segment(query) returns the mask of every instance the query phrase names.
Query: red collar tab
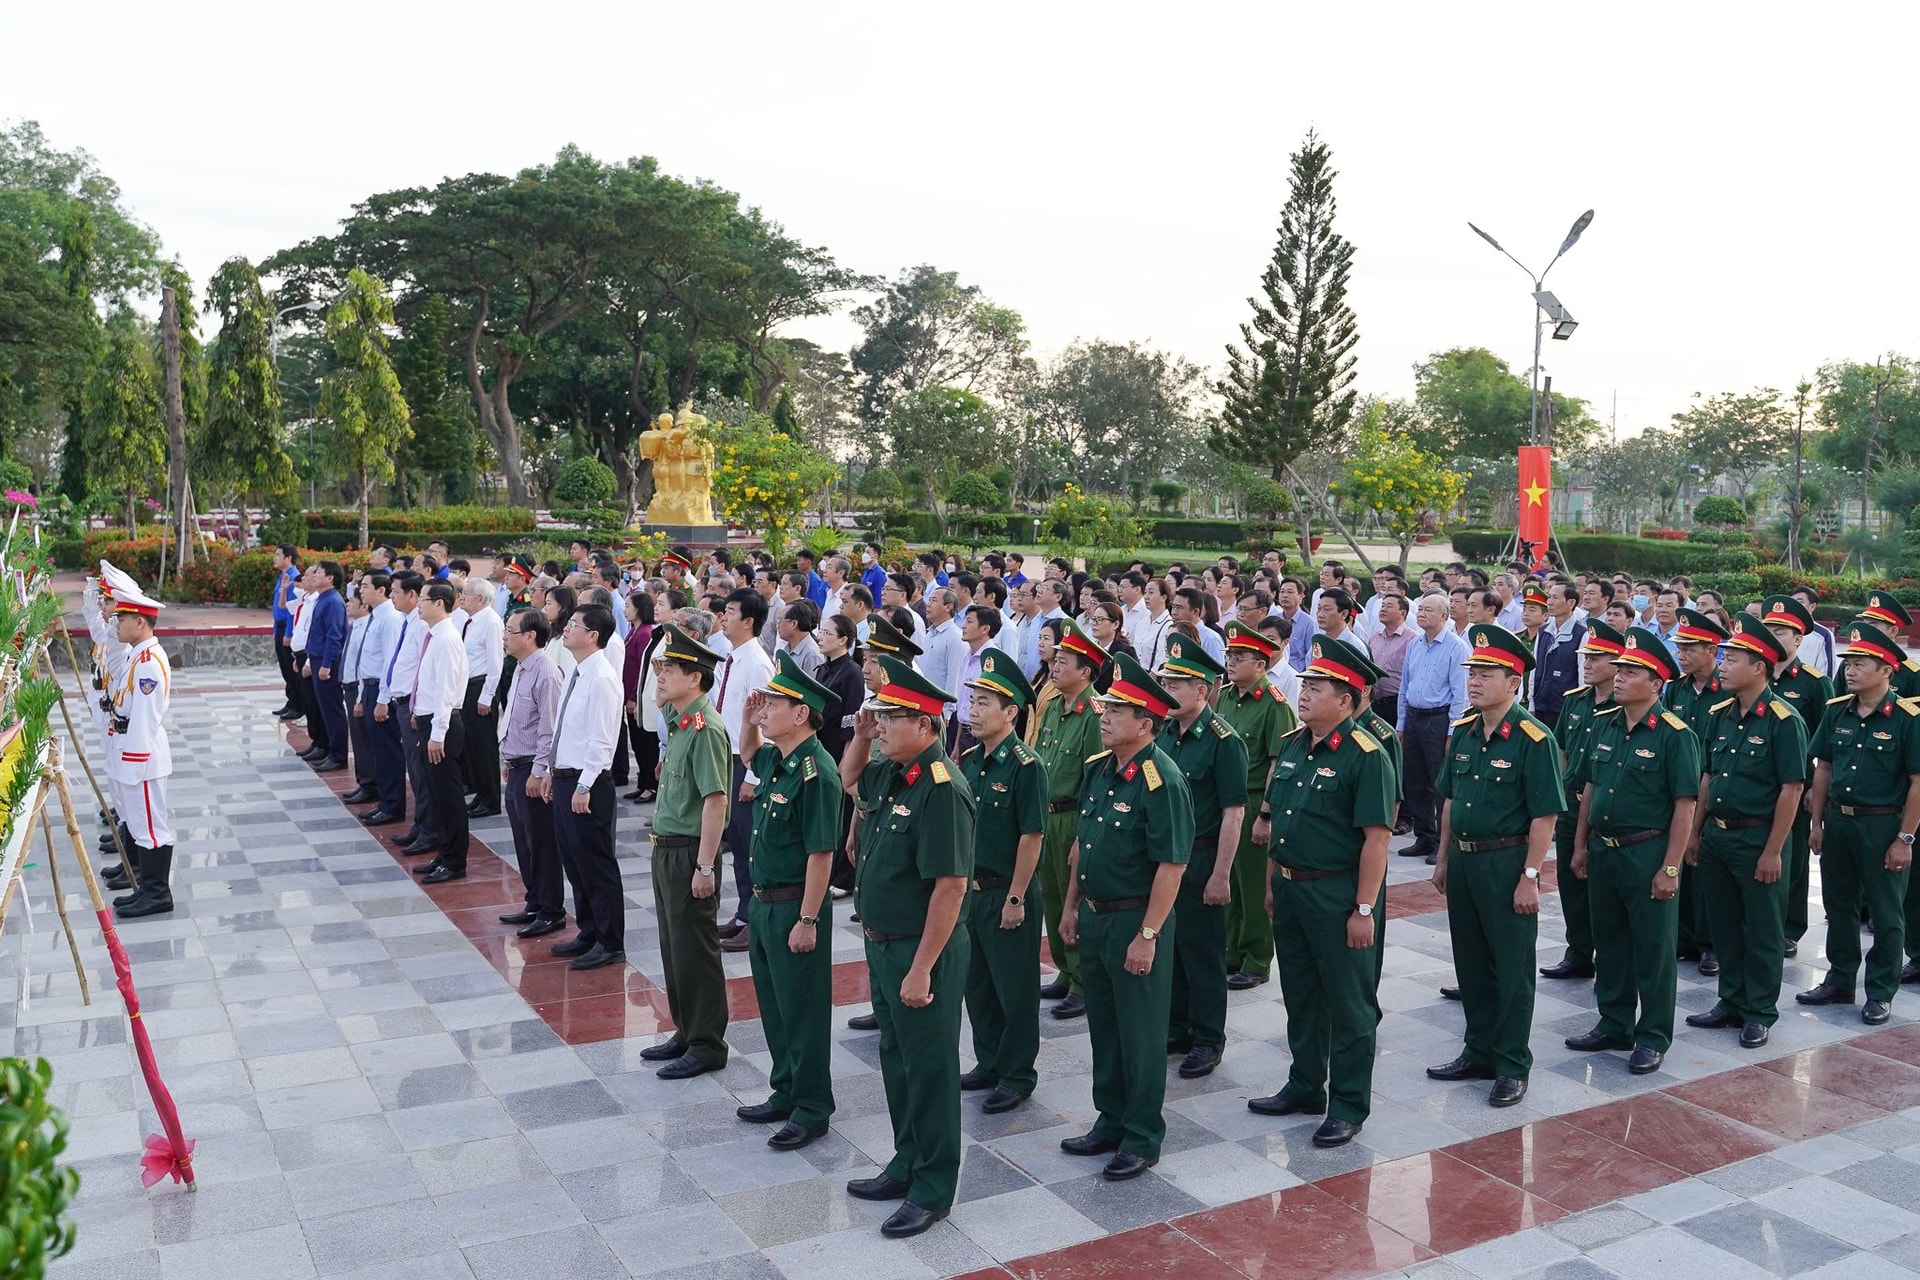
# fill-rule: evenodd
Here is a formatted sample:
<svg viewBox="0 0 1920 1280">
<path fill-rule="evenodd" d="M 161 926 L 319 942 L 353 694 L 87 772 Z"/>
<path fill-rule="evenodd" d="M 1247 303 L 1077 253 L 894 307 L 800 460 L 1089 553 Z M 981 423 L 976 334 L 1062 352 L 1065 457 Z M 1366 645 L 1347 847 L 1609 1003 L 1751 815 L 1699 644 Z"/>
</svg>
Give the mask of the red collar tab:
<svg viewBox="0 0 1920 1280">
<path fill-rule="evenodd" d="M 1337 731 L 1330 735 L 1327 741 L 1327 745 L 1330 750 L 1338 750 L 1342 741 L 1342 735 Z"/>
<path fill-rule="evenodd" d="M 921 773 L 921 766 L 917 761 L 909 767 L 904 776 L 908 785 L 912 785 L 916 783 Z"/>
<path fill-rule="evenodd" d="M 1129 782 L 1133 781 L 1138 772 L 1138 762 L 1130 760 L 1122 774 L 1123 779 Z"/>
<path fill-rule="evenodd" d="M 1510 721 L 1503 721 L 1499 728 L 1498 734 L 1503 739 L 1509 738 L 1512 726 Z"/>
<path fill-rule="evenodd" d="M 1263 694 L 1264 684 L 1255 686 L 1251 693 L 1252 699 L 1259 700 Z"/>
</svg>

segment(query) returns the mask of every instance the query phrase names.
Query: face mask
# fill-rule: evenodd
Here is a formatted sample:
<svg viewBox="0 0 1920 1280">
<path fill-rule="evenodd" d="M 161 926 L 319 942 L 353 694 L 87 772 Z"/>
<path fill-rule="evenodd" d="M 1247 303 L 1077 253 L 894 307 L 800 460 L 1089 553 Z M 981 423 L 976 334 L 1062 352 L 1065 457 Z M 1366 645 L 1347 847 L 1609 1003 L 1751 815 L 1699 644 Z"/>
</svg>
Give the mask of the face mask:
<svg viewBox="0 0 1920 1280">
<path fill-rule="evenodd" d="M 863 552 L 861 557 L 862 563 L 871 564 L 875 558 L 871 552 Z"/>
<path fill-rule="evenodd" d="M 945 571 L 951 573 L 955 571 L 955 564 L 950 561 L 945 564 Z"/>
<path fill-rule="evenodd" d="M 1638 612 L 1644 612 L 1648 606 L 1649 601 L 1647 596 L 1640 594 L 1636 594 L 1631 599 L 1631 603 L 1634 609 Z"/>
</svg>

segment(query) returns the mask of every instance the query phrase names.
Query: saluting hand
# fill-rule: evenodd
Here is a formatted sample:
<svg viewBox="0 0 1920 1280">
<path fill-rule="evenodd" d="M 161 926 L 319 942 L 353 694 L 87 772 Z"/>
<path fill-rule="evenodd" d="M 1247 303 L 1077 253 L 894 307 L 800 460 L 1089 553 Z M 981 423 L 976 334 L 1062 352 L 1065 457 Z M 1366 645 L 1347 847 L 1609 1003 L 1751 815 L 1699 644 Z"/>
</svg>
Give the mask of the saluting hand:
<svg viewBox="0 0 1920 1280">
<path fill-rule="evenodd" d="M 858 740 L 870 741 L 878 737 L 878 721 L 875 713 L 862 709 L 856 713 L 854 725 L 854 737 Z"/>
<path fill-rule="evenodd" d="M 759 718 L 767 704 L 767 698 L 763 690 L 755 689 L 749 693 L 743 708 L 743 715 L 745 722 L 757 724 Z"/>
</svg>

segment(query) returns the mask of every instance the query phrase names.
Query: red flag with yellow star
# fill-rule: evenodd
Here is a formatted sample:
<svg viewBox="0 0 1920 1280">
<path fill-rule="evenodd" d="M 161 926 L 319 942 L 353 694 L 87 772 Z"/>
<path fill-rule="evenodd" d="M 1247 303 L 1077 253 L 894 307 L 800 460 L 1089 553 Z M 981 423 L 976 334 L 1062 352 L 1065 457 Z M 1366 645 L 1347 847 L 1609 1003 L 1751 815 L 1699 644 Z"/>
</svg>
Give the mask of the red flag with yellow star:
<svg viewBox="0 0 1920 1280">
<path fill-rule="evenodd" d="M 1546 446 L 1521 446 L 1518 451 L 1519 506 L 1518 533 L 1521 553 L 1535 570 L 1542 567 L 1551 537 L 1551 449 Z"/>
</svg>

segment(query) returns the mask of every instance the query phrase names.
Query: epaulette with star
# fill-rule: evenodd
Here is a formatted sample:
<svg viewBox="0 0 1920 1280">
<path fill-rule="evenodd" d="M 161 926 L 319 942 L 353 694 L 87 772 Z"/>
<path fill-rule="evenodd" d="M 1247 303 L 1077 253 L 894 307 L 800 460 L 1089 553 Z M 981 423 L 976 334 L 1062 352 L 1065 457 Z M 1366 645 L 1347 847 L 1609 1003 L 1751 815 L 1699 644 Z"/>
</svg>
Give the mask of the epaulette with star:
<svg viewBox="0 0 1920 1280">
<path fill-rule="evenodd" d="M 1381 749 L 1380 744 L 1376 738 L 1366 731 L 1356 727 L 1353 731 L 1353 741 L 1363 753 L 1372 753 Z"/>
<path fill-rule="evenodd" d="M 697 731 L 705 729 L 704 712 L 696 712 L 692 714 L 691 724 L 691 728 Z"/>
<path fill-rule="evenodd" d="M 1565 698 L 1569 699 L 1577 695 L 1591 692 L 1592 686 L 1588 685 L 1581 685 L 1568 690 Z"/>
<path fill-rule="evenodd" d="M 1616 703 L 1603 708 L 1597 708 L 1594 713 L 1596 718 L 1602 716 L 1609 715 L 1623 710 L 1622 704 Z"/>
<path fill-rule="evenodd" d="M 1280 735 L 1283 740 L 1298 735 L 1306 729 L 1305 724 L 1300 724 Z"/>
<path fill-rule="evenodd" d="M 1212 719 L 1211 724 L 1216 737 L 1224 739 L 1236 736 L 1235 731 L 1222 719 L 1216 716 Z"/>
<path fill-rule="evenodd" d="M 1733 704 L 1735 699 L 1730 697 L 1716 704 L 1712 705 L 1709 709 L 1709 714 L 1716 714 L 1726 707 Z"/>
<path fill-rule="evenodd" d="M 1770 704 L 1776 717 L 1783 720 L 1789 718 L 1793 715 L 1792 708 L 1783 701 L 1775 700 Z"/>
<path fill-rule="evenodd" d="M 1904 669 L 1911 671 L 1920 671 L 1920 662 L 1910 657 L 1904 660 L 1902 665 Z"/>
<path fill-rule="evenodd" d="M 1903 698 L 1898 700 L 1900 707 L 1910 715 L 1920 716 L 1920 698 Z"/>
<path fill-rule="evenodd" d="M 1146 780 L 1149 792 L 1156 791 L 1164 784 L 1160 773 L 1155 762 L 1149 759 L 1142 762 L 1141 771 Z"/>
<path fill-rule="evenodd" d="M 819 773 L 817 761 L 813 756 L 809 755 L 802 758 L 800 762 L 800 771 L 803 779 L 810 781 L 816 779 Z"/>
<path fill-rule="evenodd" d="M 1686 720 L 1671 710 L 1662 710 L 1660 715 L 1669 727 L 1679 730 L 1686 730 L 1690 728 Z"/>
<path fill-rule="evenodd" d="M 1038 763 L 1039 755 L 1023 741 L 1016 739 L 1013 743 L 1012 751 L 1016 760 L 1023 765 Z"/>
<path fill-rule="evenodd" d="M 1473 724 L 1478 720 L 1478 712 L 1470 712 L 1451 723 L 1450 728 L 1457 729 Z"/>
<path fill-rule="evenodd" d="M 1802 662 L 1800 665 L 1801 669 L 1817 678 L 1825 678 L 1825 672 L 1809 663 Z"/>
</svg>

